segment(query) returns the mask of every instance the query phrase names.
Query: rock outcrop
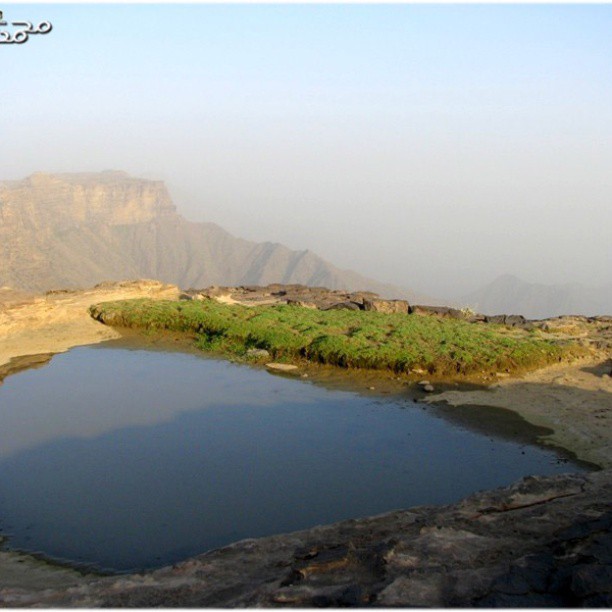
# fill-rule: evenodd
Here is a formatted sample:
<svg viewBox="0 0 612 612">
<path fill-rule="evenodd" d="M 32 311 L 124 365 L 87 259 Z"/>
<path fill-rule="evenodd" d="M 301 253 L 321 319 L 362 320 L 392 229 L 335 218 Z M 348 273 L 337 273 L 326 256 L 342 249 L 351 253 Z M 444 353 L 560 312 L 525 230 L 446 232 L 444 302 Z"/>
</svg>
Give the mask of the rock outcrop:
<svg viewBox="0 0 612 612">
<path fill-rule="evenodd" d="M 191 223 L 177 213 L 163 182 L 133 178 L 122 172 L 110 171 L 93 174 L 35 174 L 25 180 L 0 182 L 0 284 L 37 293 L 51 289 L 87 287 L 105 280 L 121 280 L 127 278 L 151 278 L 185 287 L 203 287 L 209 285 L 239 285 L 280 283 L 298 283 L 350 290 L 367 288 L 389 297 L 412 299 L 413 294 L 406 290 L 365 278 L 354 272 L 339 269 L 309 251 L 293 251 L 279 244 L 251 242 L 234 237 L 213 223 Z"/>
<path fill-rule="evenodd" d="M 276 304 L 285 304 L 322 310 L 337 309 L 366 310 L 366 302 L 374 300 L 381 303 L 394 303 L 396 300 L 382 300 L 376 293 L 365 291 L 359 291 L 351 292 L 315 286 L 315 287 L 298 284 L 284 284 L 274 283 L 266 286 L 253 285 L 233 287 L 222 287 L 214 286 L 202 289 L 190 289 L 184 292 L 183 299 L 205 299 L 210 298 L 229 303 L 238 303 L 249 306 Z"/>
<path fill-rule="evenodd" d="M 428 316 L 433 315 L 445 318 L 450 318 L 462 320 L 472 320 L 476 321 L 480 320 L 484 321 L 486 316 L 474 314 L 474 315 L 462 312 L 461 310 L 449 307 L 418 305 L 411 305 L 410 310 L 410 314 L 424 315 Z"/>
<path fill-rule="evenodd" d="M 566 339 L 577 341 L 585 346 L 604 351 L 612 349 L 612 316 L 598 316 L 590 317 L 571 315 L 539 320 L 529 320 L 521 315 L 503 315 L 488 316 L 474 312 L 469 309 L 461 310 L 448 307 L 421 305 L 410 305 L 406 300 L 387 300 L 370 291 L 358 291 L 352 292 L 294 284 L 287 285 L 274 283 L 266 286 L 251 285 L 234 287 L 226 286 L 213 286 L 202 289 L 188 289 L 182 293 L 181 299 L 214 299 L 227 303 L 237 303 L 248 306 L 285 304 L 322 310 L 337 309 L 365 310 L 462 320 L 472 323 L 504 325 L 517 331 L 523 330 L 527 331 L 538 330 L 555 335 L 562 334 Z"/>
<path fill-rule="evenodd" d="M 409 305 L 407 301 L 403 300 L 393 300 L 371 299 L 366 299 L 364 302 L 364 310 L 379 312 L 390 314 L 395 313 L 409 314 Z"/>
<path fill-rule="evenodd" d="M 0 289 L 0 383 L 5 375 L 32 364 L 32 358 L 43 363 L 49 360 L 49 354 L 63 352 L 74 346 L 99 342 L 121 336 L 117 331 L 100 325 L 89 316 L 88 307 L 95 302 L 142 298 L 155 299 L 179 299 L 179 287 L 164 284 L 158 281 L 144 280 L 102 283 L 88 290 L 76 291 L 65 290 L 48 292 L 45 296 L 28 296 L 22 292 L 4 288 Z"/>
</svg>

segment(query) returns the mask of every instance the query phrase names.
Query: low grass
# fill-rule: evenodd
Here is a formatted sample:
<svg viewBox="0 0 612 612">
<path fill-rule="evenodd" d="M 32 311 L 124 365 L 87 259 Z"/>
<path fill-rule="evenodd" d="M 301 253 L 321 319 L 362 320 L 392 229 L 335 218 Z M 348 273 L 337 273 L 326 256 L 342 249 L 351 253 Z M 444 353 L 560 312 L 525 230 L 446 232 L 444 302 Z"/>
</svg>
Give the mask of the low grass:
<svg viewBox="0 0 612 612">
<path fill-rule="evenodd" d="M 305 360 L 348 368 L 390 370 L 400 373 L 420 368 L 433 374 L 448 375 L 524 370 L 562 360 L 580 352 L 579 346 L 542 339 L 530 333 L 510 334 L 504 326 L 471 324 L 465 321 L 413 315 L 343 310 L 322 311 L 287 305 L 250 307 L 222 304 L 213 300 L 199 301 L 161 301 L 139 299 L 103 303 L 92 306 L 89 311 L 93 317 L 109 325 L 153 331 L 164 330 L 194 334 L 199 349 L 244 357 L 250 348 L 266 349 L 278 361 Z"/>
</svg>

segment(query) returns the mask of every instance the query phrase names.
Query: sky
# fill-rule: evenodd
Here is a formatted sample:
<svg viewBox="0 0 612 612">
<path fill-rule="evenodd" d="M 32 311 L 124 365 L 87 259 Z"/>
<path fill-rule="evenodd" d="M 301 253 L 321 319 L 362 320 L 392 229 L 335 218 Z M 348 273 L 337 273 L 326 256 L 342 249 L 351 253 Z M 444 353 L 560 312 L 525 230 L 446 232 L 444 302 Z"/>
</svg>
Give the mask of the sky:
<svg viewBox="0 0 612 612">
<path fill-rule="evenodd" d="M 36 171 L 71 172 L 117 169 L 167 182 L 180 213 L 190 220 L 215 222 L 236 236 L 311 250 L 340 267 L 443 298 L 456 298 L 508 273 L 530 282 L 601 285 L 612 282 L 612 5 L 414 5 L 24 4 L 2 3 L 5 21 L 51 21 L 54 30 L 20 45 L 0 45 L 0 179 L 21 179 Z"/>
</svg>

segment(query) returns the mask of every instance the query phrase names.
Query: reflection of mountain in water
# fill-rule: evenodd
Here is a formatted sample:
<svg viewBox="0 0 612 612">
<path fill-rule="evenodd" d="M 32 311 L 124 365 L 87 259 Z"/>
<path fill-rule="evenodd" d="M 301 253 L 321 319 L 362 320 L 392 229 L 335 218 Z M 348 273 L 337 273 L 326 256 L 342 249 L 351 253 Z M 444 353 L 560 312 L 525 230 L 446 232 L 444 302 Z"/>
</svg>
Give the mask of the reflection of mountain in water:
<svg viewBox="0 0 612 612">
<path fill-rule="evenodd" d="M 202 410 L 205 405 L 224 407 L 239 405 L 263 406 L 278 400 L 269 394 L 255 396 L 247 391 L 241 394 L 235 387 L 236 368 L 240 368 L 242 377 L 254 385 L 262 375 L 257 370 L 190 354 L 104 348 L 103 346 L 75 348 L 66 353 L 55 355 L 49 363 L 50 356 L 41 356 L 35 367 L 50 364 L 37 371 L 32 369 L 7 378 L 2 389 L 3 405 L 7 407 L 0 430 L 0 459 L 53 440 L 67 438 L 90 438 L 129 427 L 150 426 L 169 421 L 184 413 Z M 206 392 L 205 400 L 193 392 L 194 387 Z M 285 404 L 290 405 L 290 398 L 284 397 Z M 136 399 L 126 402 L 127 395 Z"/>
<path fill-rule="evenodd" d="M 241 284 L 298 283 L 335 289 L 370 290 L 387 297 L 415 299 L 410 291 L 365 278 L 354 272 L 341 270 L 309 251 L 293 251 L 277 243 L 256 243 L 234 237 L 213 223 L 192 223 L 179 216 L 163 182 L 133 178 L 122 172 L 109 171 L 95 174 L 35 174 L 24 180 L 0 182 L 0 284 L 33 291 L 90 286 L 102 281 L 146 277 L 177 284 L 183 288 Z"/>
</svg>

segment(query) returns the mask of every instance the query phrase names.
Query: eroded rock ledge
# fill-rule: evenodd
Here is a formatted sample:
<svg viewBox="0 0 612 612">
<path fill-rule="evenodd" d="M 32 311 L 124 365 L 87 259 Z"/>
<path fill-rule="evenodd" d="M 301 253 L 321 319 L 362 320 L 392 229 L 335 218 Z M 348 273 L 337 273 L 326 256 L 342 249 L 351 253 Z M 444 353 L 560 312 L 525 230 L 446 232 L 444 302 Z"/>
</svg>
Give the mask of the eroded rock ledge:
<svg viewBox="0 0 612 612">
<path fill-rule="evenodd" d="M 525 478 L 510 487 L 476 494 L 454 505 L 438 507 L 423 506 L 370 518 L 353 520 L 285 535 L 242 541 L 176 565 L 141 575 L 82 579 L 72 588 L 52 588 L 35 594 L 21 589 L 0 589 L 0 604 L 5 606 L 78 607 L 293 607 L 346 606 L 523 607 L 566 606 L 609 607 L 612 601 L 612 470 L 588 474 Z"/>
<path fill-rule="evenodd" d="M 324 287 L 314 287 L 297 284 L 283 284 L 276 283 L 265 286 L 251 285 L 231 287 L 227 286 L 212 286 L 202 289 L 189 289 L 181 293 L 180 300 L 199 300 L 214 299 L 224 303 L 250 306 L 284 304 L 322 310 L 331 310 L 340 309 L 374 311 L 389 313 L 404 313 L 412 315 L 457 319 L 476 324 L 492 324 L 503 325 L 516 331 L 539 331 L 545 337 L 562 337 L 567 340 L 573 340 L 593 350 L 608 353 L 612 350 L 612 316 L 596 316 L 566 315 L 537 320 L 529 320 L 521 315 L 511 314 L 486 315 L 474 312 L 468 308 L 460 310 L 450 307 L 409 304 L 406 300 L 384 299 L 375 293 L 367 291 L 353 291 L 331 290 Z"/>
</svg>

